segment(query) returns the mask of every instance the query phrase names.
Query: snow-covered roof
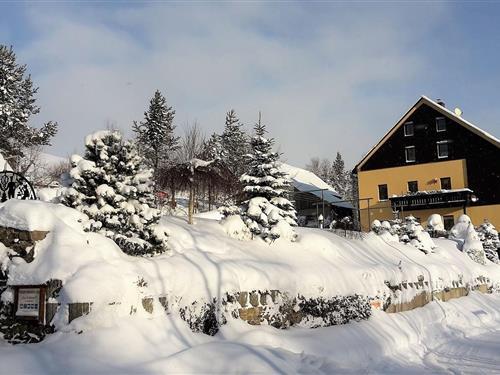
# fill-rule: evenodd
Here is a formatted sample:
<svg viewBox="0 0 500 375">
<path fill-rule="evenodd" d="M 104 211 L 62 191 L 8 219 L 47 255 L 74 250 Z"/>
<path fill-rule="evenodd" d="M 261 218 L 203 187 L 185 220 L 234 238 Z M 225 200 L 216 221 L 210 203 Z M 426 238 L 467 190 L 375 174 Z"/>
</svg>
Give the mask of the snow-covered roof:
<svg viewBox="0 0 500 375">
<path fill-rule="evenodd" d="M 62 157 L 47 153 L 41 153 L 39 154 L 40 160 L 44 165 L 51 167 L 51 166 L 55 166 L 63 162 L 67 162 L 70 160 L 66 157 Z"/>
<path fill-rule="evenodd" d="M 500 147 L 500 141 L 498 138 L 483 130 L 459 116 L 445 107 L 430 99 L 423 94 L 420 99 L 411 107 L 389 131 L 382 137 L 383 138 L 365 154 L 359 163 L 355 166 L 355 170 L 358 170 L 375 152 L 398 128 L 404 124 L 409 117 L 423 104 L 427 104 L 428 105 L 442 114 L 447 116 L 466 128 L 498 147 Z"/>
<path fill-rule="evenodd" d="M 344 202 L 342 197 L 332 186 L 328 184 L 312 172 L 301 168 L 295 167 L 285 163 L 281 163 L 281 170 L 289 175 L 289 176 L 292 181 L 292 185 L 300 192 L 308 192 L 316 196 L 321 199 L 321 198 L 333 205 L 346 208 L 353 209 L 353 206 L 348 202 Z"/>
</svg>

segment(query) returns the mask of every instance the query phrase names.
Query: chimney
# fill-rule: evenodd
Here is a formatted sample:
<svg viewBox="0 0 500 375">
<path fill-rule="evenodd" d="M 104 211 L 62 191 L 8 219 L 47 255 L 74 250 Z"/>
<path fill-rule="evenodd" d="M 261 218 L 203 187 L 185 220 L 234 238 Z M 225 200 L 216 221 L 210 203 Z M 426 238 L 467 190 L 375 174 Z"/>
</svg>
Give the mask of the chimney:
<svg viewBox="0 0 500 375">
<path fill-rule="evenodd" d="M 445 102 L 441 99 L 436 99 L 437 104 L 442 105 L 440 106 L 445 107 Z"/>
</svg>

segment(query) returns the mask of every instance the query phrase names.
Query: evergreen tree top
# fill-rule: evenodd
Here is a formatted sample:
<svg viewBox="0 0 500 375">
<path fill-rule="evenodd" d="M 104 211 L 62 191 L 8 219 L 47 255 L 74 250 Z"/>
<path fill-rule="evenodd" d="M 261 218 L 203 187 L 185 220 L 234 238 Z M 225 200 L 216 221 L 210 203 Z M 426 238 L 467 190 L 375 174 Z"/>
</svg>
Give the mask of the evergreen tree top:
<svg viewBox="0 0 500 375">
<path fill-rule="evenodd" d="M 31 116 L 40 113 L 40 108 L 35 104 L 36 100 L 34 96 L 39 89 L 34 87 L 30 75 L 25 76 L 26 70 L 26 65 L 19 65 L 16 61 L 16 55 L 11 47 L 0 45 L 0 134 L 2 134 L 0 141 L 0 148 L 6 159 L 12 163 L 14 158 L 23 156 L 23 149 L 33 146 L 37 146 L 50 145 L 49 141 L 57 133 L 57 123 L 49 122 L 39 129 L 28 126 L 28 121 Z M 15 162 L 13 167 L 16 167 Z"/>
</svg>

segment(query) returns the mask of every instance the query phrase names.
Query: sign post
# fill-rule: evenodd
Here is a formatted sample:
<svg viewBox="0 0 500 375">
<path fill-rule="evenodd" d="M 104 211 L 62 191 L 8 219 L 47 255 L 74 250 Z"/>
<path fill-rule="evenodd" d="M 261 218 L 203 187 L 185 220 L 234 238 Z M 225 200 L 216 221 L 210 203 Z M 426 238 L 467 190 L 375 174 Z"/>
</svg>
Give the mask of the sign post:
<svg viewBox="0 0 500 375">
<path fill-rule="evenodd" d="M 46 287 L 38 285 L 29 285 L 25 286 L 15 286 L 14 315 L 16 319 L 36 321 L 41 324 L 45 324 L 45 305 Z"/>
</svg>

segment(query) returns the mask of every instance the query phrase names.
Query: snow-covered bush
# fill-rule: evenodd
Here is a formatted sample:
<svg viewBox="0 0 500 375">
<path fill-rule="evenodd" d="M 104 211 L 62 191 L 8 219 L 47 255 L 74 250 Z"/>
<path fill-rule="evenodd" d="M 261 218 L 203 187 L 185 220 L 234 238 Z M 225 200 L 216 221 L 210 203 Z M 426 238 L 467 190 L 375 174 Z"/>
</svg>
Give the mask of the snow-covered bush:
<svg viewBox="0 0 500 375">
<path fill-rule="evenodd" d="M 471 220 L 469 216 L 468 216 L 464 214 L 458 218 L 457 222 L 451 229 L 449 235 L 449 237 L 453 239 L 462 241 L 462 243 L 466 236 L 468 229 L 470 223 L 471 225 Z"/>
<path fill-rule="evenodd" d="M 477 233 L 469 216 L 464 214 L 459 217 L 457 222 L 450 231 L 449 238 L 454 240 L 461 245 L 462 251 L 468 254 L 471 259 L 480 264 L 485 264 L 486 258 L 484 249 Z"/>
<path fill-rule="evenodd" d="M 425 232 L 423 228 L 414 216 L 407 216 L 404 223 L 397 219 L 380 223 L 380 221 L 376 220 L 372 223 L 372 231 L 381 236 L 386 240 L 393 240 L 412 245 L 427 254 L 428 253 L 433 251 L 436 246 L 430 237 L 429 233 Z"/>
<path fill-rule="evenodd" d="M 75 208 L 88 216 L 89 220 L 85 225 L 86 230 L 100 233 L 114 240 L 123 251 L 131 255 L 149 255 L 164 252 L 166 248 L 167 234 L 156 225 L 161 214 L 154 206 L 152 171 L 144 168 L 143 160 L 133 143 L 123 140 L 121 134 L 115 131 L 101 131 L 85 137 L 85 156 L 73 155 L 71 159 L 72 167 L 70 174 L 72 181 L 71 185 L 66 191 L 62 201 L 65 205 Z"/>
<path fill-rule="evenodd" d="M 447 231 L 445 230 L 442 216 L 438 214 L 434 214 L 430 215 L 427 221 L 427 226 L 426 230 L 431 236 L 435 238 L 440 237 L 446 237 L 447 235 Z"/>
<path fill-rule="evenodd" d="M 372 223 L 371 226 L 371 230 L 375 233 L 377 234 L 381 234 L 383 230 L 381 223 L 379 220 L 375 219 Z"/>
<path fill-rule="evenodd" d="M 405 223 L 401 227 L 402 233 L 400 236 L 400 241 L 411 245 L 426 253 L 432 252 L 436 246 L 430 237 L 429 233 L 425 232 L 423 228 L 416 218 L 412 216 L 405 217 Z"/>
<path fill-rule="evenodd" d="M 498 233 L 496 229 L 492 224 L 486 221 L 475 229 L 478 233 L 479 240 L 482 242 L 483 248 L 485 252 L 486 257 L 491 261 L 495 263 L 500 264 L 499 256 L 500 246 L 500 242 Z"/>
<path fill-rule="evenodd" d="M 472 223 L 469 223 L 466 235 L 463 246 L 462 251 L 468 254 L 471 259 L 478 263 L 482 264 L 486 264 L 486 258 L 484 250 L 481 242 L 478 235 L 473 226 Z"/>
<path fill-rule="evenodd" d="M 296 211 L 292 203 L 286 198 L 291 188 L 291 183 L 289 177 L 279 169 L 279 154 L 272 151 L 273 139 L 264 138 L 265 126 L 258 123 L 255 127 L 255 135 L 251 141 L 251 152 L 248 156 L 248 172 L 241 176 L 240 181 L 244 186 L 243 190 L 247 198 L 237 210 L 251 233 L 271 242 L 280 237 L 294 241 L 297 236 L 292 227 L 297 225 Z M 224 215 L 235 214 L 236 209 L 231 207 L 220 209 Z"/>
<path fill-rule="evenodd" d="M 310 298 L 298 297 L 298 305 L 300 313 L 304 315 L 304 321 L 312 320 L 311 328 L 324 327 L 349 323 L 351 321 L 358 321 L 367 319 L 372 315 L 371 306 L 368 298 L 358 295 L 349 295 L 347 296 L 337 296 L 327 299 L 322 297 L 314 298 Z M 304 322 L 303 325 L 308 324 Z"/>
</svg>

